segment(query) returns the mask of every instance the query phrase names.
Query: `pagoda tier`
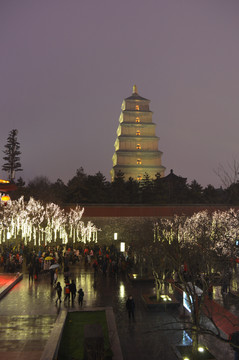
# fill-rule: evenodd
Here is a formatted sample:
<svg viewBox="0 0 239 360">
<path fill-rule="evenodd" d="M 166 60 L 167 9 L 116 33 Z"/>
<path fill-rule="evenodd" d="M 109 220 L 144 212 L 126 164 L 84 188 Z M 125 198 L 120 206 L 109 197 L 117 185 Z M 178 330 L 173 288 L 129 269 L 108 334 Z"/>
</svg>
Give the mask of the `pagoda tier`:
<svg viewBox="0 0 239 360">
<path fill-rule="evenodd" d="M 114 145 L 115 147 L 115 152 L 112 159 L 113 161 L 113 167 L 111 171 L 111 179 L 113 181 L 118 172 L 124 172 L 125 181 L 130 178 L 141 180 L 145 174 L 148 174 L 150 178 L 154 178 L 158 173 L 162 176 L 164 176 L 165 167 L 161 165 L 161 160 L 162 152 L 158 150 L 158 143 L 159 139 L 155 134 L 156 125 L 152 121 L 152 113 L 149 108 L 150 100 L 144 98 L 138 95 L 136 86 L 133 86 L 133 95 L 125 99 L 122 104 L 120 117 L 119 118 L 119 125 L 117 131 L 117 138 Z"/>
</svg>

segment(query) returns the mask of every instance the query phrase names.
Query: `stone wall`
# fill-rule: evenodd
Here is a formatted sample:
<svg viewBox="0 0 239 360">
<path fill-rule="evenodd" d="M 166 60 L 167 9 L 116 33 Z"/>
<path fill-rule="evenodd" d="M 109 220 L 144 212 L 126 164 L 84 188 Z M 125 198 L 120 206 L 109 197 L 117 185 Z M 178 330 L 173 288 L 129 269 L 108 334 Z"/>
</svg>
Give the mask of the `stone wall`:
<svg viewBox="0 0 239 360">
<path fill-rule="evenodd" d="M 183 215 L 190 216 L 197 212 L 206 210 L 210 213 L 218 210 L 225 211 L 233 207 L 237 210 L 239 210 L 239 206 L 215 205 L 168 205 L 162 206 L 138 205 L 85 205 L 84 208 L 83 220 L 85 224 L 90 221 L 102 230 L 98 232 L 98 244 L 108 244 L 106 245 L 117 244 L 119 245 L 120 241 L 124 241 L 127 244 L 137 244 L 137 242 L 145 242 L 150 239 L 153 239 L 153 233 L 154 225 L 158 219 L 163 217 L 167 218 L 171 218 L 175 215 Z M 118 233 L 118 240 L 114 242 L 114 233 Z"/>
<path fill-rule="evenodd" d="M 153 239 L 153 231 L 154 225 L 158 218 L 150 217 L 142 217 L 138 218 L 134 217 L 82 217 L 85 224 L 90 221 L 99 229 L 102 231 L 98 231 L 98 243 L 101 245 L 105 244 L 109 246 L 113 244 L 119 246 L 121 241 L 122 241 L 129 245 L 134 244 L 145 242 L 146 243 L 148 239 Z M 114 233 L 118 233 L 118 238 L 116 242 L 114 239 Z"/>
</svg>

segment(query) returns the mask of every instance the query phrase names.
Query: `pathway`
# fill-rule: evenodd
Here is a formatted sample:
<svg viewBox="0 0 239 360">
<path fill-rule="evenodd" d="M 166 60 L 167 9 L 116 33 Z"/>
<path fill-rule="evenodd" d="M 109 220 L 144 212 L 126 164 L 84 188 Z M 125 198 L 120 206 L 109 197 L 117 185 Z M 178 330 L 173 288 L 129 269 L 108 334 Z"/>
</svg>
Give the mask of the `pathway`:
<svg viewBox="0 0 239 360">
<path fill-rule="evenodd" d="M 177 359 L 172 346 L 188 343 L 187 333 L 179 329 L 179 324 L 175 319 L 177 313 L 167 312 L 151 312 L 146 309 L 141 299 L 142 293 L 152 293 L 152 284 L 132 284 L 128 278 L 122 275 L 117 278 L 108 276 L 104 278 L 100 273 L 95 281 L 93 272 L 89 269 L 80 268 L 78 265 L 71 268 L 72 274 L 71 278 L 75 279 L 77 288 L 82 287 L 85 293 L 83 310 L 89 307 L 113 307 L 124 360 L 152 360 L 156 359 L 173 360 Z M 59 312 L 67 306 L 63 303 L 56 308 L 55 301 L 56 296 L 55 291 L 51 286 L 49 275 L 40 275 L 38 282 L 29 283 L 27 273 L 22 280 L 0 301 L 0 359 L 31 360 L 39 359 L 50 333 Z M 133 294 L 136 304 L 135 322 L 129 321 L 125 307 L 126 298 L 129 294 Z M 218 360 L 233 359 L 233 353 L 228 345 L 218 343 L 216 348 Z M 60 274 L 58 279 L 63 286 L 63 275 Z M 78 309 L 77 301 L 73 308 Z"/>
</svg>

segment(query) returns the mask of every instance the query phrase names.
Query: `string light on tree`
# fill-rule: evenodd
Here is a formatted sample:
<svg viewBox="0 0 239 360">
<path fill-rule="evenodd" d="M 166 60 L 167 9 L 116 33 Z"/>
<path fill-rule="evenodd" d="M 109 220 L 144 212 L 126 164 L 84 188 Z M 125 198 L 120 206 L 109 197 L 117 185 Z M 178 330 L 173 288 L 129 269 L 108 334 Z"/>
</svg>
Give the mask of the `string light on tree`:
<svg viewBox="0 0 239 360">
<path fill-rule="evenodd" d="M 1 203 L 0 208 L 0 244 L 7 241 L 6 240 L 14 242 L 23 242 L 27 245 L 30 241 L 34 245 L 45 245 L 52 242 L 60 241 L 65 245 L 68 241 L 77 242 L 81 241 L 85 243 L 90 241 L 97 242 L 97 233 L 98 229 L 89 221 L 85 227 L 82 217 L 84 210 L 78 206 L 67 213 L 56 204 L 50 203 L 44 205 L 39 201 L 32 198 L 27 202 L 25 202 L 23 196 L 18 200 L 9 202 L 7 207 Z"/>
</svg>

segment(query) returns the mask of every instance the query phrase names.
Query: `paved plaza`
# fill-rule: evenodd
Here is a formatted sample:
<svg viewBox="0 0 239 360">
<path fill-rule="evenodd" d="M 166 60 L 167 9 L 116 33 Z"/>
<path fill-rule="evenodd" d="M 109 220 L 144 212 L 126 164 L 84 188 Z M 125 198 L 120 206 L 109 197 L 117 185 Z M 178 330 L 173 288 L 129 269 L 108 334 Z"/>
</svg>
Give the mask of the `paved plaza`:
<svg viewBox="0 0 239 360">
<path fill-rule="evenodd" d="M 180 325 L 177 321 L 179 310 L 163 312 L 152 312 L 146 309 L 141 297 L 142 294 L 154 293 L 153 283 L 132 283 L 127 276 L 121 274 L 117 277 L 108 275 L 104 277 L 101 273 L 95 278 L 92 268 L 86 269 L 78 265 L 70 266 L 70 279 L 75 279 L 77 290 L 82 287 L 85 293 L 83 308 L 112 307 L 114 312 L 122 352 L 124 360 L 142 360 L 153 359 L 172 360 L 177 359 L 174 350 L 175 345 L 188 343 L 188 338 L 186 332 L 180 329 Z M 55 306 L 56 292 L 50 283 L 50 277 L 48 273 L 40 275 L 38 280 L 29 282 L 28 274 L 24 273 L 23 279 L 12 288 L 0 301 L 0 360 L 6 360 L 17 359 L 21 360 L 26 359 L 31 360 L 40 359 L 42 353 L 58 316 L 62 309 L 72 308 L 81 310 L 77 302 L 73 305 L 62 302 L 60 306 Z M 208 345 L 218 360 L 230 360 L 234 358 L 233 352 L 228 344 L 217 342 L 213 339 L 208 341 Z M 126 311 L 125 303 L 129 294 L 133 295 L 136 304 L 135 321 L 129 321 Z M 238 316 L 237 308 L 233 300 L 228 299 L 226 306 Z M 58 278 L 63 288 L 64 284 L 64 275 L 60 273 Z"/>
</svg>

